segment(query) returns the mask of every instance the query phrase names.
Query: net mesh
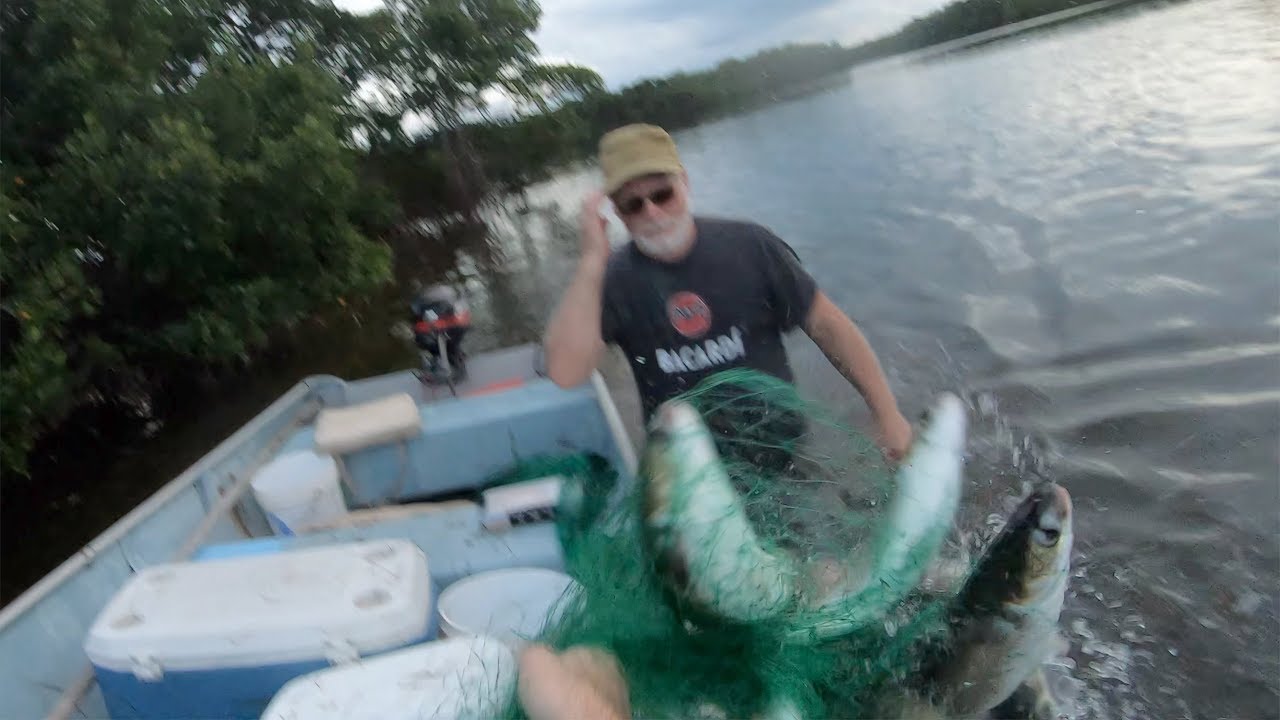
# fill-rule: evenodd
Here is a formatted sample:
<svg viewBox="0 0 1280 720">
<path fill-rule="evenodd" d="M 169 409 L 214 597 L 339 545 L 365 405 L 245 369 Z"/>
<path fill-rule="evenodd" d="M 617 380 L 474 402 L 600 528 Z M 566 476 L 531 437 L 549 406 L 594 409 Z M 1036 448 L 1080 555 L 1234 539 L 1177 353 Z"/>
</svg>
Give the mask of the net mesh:
<svg viewBox="0 0 1280 720">
<path fill-rule="evenodd" d="M 647 448 L 640 480 L 612 506 L 604 501 L 616 479 L 606 462 L 578 457 L 561 458 L 525 470 L 542 475 L 556 473 L 568 479 L 558 523 L 569 573 L 579 589 L 562 599 L 557 619 L 538 640 L 558 649 L 583 644 L 605 648 L 615 655 L 624 669 L 635 717 L 706 718 L 795 717 L 873 717 L 883 701 L 918 673 L 925 645 L 940 642 L 944 628 L 943 597 L 881 588 L 873 616 L 852 626 L 841 625 L 867 596 L 857 591 L 877 550 L 877 533 L 893 492 L 893 474 L 870 439 L 832 417 L 820 404 L 802 398 L 791 385 L 755 371 L 731 370 L 709 378 L 684 396 L 711 430 L 720 463 L 706 467 L 681 455 L 689 447 L 673 441 L 666 450 Z M 647 481 L 664 473 L 679 479 L 676 502 L 696 508 L 711 529 L 694 547 L 675 547 L 685 565 L 674 572 L 645 517 L 654 507 L 643 494 Z M 703 592 L 748 597 L 768 594 L 779 573 L 760 559 L 780 562 L 790 574 L 786 600 L 748 620 L 731 621 L 671 589 L 692 577 L 717 577 Z M 741 513 L 710 490 L 720 466 L 737 496 Z M 904 585 L 913 585 L 932 557 L 912 558 Z M 829 638 L 815 639 L 802 631 L 825 624 L 838 628 Z M 514 704 L 508 716 L 523 717 Z"/>
</svg>

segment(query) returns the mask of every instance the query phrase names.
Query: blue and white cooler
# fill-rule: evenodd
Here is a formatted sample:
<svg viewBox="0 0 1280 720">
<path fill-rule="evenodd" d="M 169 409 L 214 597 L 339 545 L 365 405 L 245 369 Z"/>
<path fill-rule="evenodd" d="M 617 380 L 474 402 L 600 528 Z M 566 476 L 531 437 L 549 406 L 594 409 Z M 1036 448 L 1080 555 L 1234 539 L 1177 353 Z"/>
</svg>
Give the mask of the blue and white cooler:
<svg viewBox="0 0 1280 720">
<path fill-rule="evenodd" d="M 258 718 L 277 691 L 292 679 L 314 671 L 417 644 L 434 636 L 432 591 L 425 554 L 407 540 L 387 539 L 224 559 L 158 565 L 137 573 L 99 614 L 84 643 L 111 718 Z"/>
</svg>

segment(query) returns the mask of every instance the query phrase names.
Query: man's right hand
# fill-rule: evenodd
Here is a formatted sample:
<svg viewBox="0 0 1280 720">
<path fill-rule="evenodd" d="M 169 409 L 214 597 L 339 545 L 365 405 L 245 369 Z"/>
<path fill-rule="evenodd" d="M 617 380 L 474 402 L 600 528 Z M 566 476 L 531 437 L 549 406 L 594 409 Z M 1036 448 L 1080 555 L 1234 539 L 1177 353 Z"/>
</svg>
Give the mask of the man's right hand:
<svg viewBox="0 0 1280 720">
<path fill-rule="evenodd" d="M 600 190 L 589 192 L 584 198 L 581 209 L 580 224 L 581 257 L 584 262 L 597 262 L 602 264 L 606 262 L 610 252 L 610 247 L 607 235 L 607 219 L 601 215 L 600 208 L 606 197 Z"/>
</svg>

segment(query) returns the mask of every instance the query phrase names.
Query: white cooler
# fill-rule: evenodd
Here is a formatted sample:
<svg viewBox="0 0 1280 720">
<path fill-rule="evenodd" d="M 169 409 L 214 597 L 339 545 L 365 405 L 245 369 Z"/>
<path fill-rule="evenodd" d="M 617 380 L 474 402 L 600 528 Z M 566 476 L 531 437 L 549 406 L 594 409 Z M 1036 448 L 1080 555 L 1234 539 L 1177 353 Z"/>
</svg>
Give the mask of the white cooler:
<svg viewBox="0 0 1280 720">
<path fill-rule="evenodd" d="M 308 449 L 280 455 L 258 470 L 251 482 L 252 493 L 265 513 L 275 535 L 291 536 L 307 531 L 310 527 L 337 520 L 348 513 L 340 484 L 340 474 L 337 462 L 332 456 L 319 454 Z"/>
<path fill-rule="evenodd" d="M 85 647 L 112 718 L 258 718 L 274 694 L 288 681 L 308 672 L 422 642 L 433 635 L 432 589 L 425 555 L 413 542 L 392 539 L 318 547 L 263 555 L 153 566 L 136 574 L 100 613 L 89 632 Z"/>
<path fill-rule="evenodd" d="M 496 637 L 474 636 L 428 643 L 350 665 L 312 673 L 290 681 L 271 702 L 262 716 L 264 720 L 487 720 L 501 716 L 516 697 L 517 662 L 510 649 Z"/>
</svg>

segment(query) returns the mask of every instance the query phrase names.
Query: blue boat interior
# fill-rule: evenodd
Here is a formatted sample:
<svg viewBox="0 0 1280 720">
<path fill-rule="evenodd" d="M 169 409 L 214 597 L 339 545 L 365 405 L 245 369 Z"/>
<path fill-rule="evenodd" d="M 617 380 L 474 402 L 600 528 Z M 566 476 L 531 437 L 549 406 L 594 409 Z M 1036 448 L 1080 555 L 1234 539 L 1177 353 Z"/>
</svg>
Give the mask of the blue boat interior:
<svg viewBox="0 0 1280 720">
<path fill-rule="evenodd" d="M 417 544 L 426 555 L 435 596 L 455 581 L 478 572 L 515 567 L 564 568 L 554 521 L 526 522 L 491 531 L 483 525 L 477 490 L 496 475 L 538 458 L 590 453 L 605 459 L 621 480 L 617 492 L 624 492 L 635 472 L 634 452 L 601 379 L 563 390 L 538 372 L 535 348 L 525 346 L 477 356 L 470 363 L 468 380 L 451 389 L 426 385 L 410 371 L 351 382 L 325 376 L 306 379 L 0 613 L 0 692 L 7 717 L 45 717 L 58 703 L 74 702 L 70 717 L 107 717 L 101 690 L 92 685 L 80 694 L 68 692 L 89 667 L 82 644 L 93 621 L 131 574 L 152 565 L 180 559 L 201 560 L 371 539 L 406 538 Z M 410 438 L 352 448 L 339 457 L 349 515 L 340 522 L 290 536 L 274 535 L 264 512 L 246 488 L 246 479 L 275 456 L 316 447 L 316 417 L 327 408 L 349 408 L 403 394 L 413 397 L 422 425 Z M 225 496 L 238 490 L 242 494 L 230 505 Z"/>
</svg>

